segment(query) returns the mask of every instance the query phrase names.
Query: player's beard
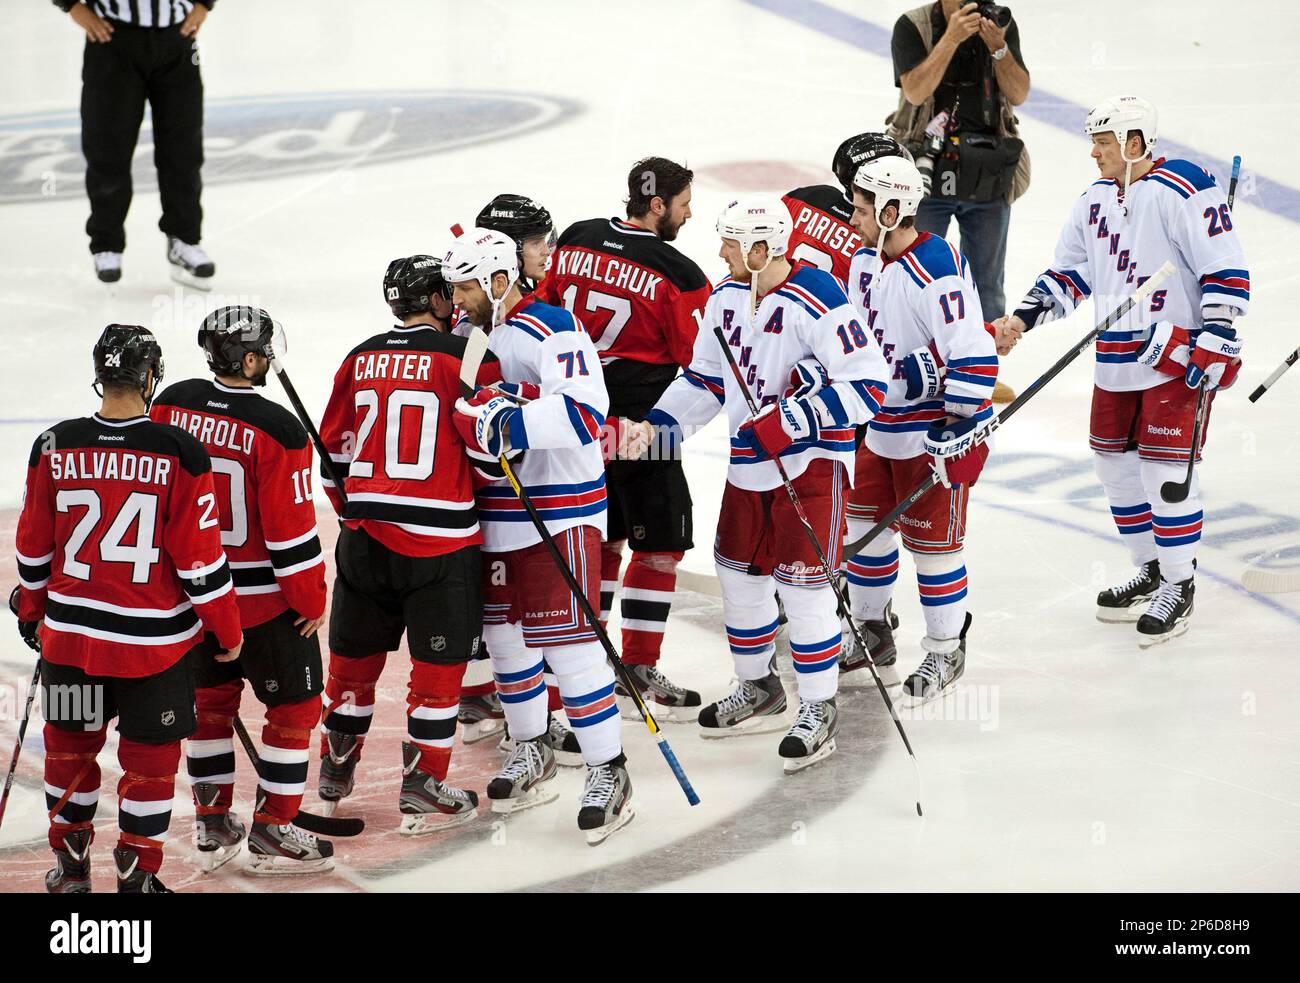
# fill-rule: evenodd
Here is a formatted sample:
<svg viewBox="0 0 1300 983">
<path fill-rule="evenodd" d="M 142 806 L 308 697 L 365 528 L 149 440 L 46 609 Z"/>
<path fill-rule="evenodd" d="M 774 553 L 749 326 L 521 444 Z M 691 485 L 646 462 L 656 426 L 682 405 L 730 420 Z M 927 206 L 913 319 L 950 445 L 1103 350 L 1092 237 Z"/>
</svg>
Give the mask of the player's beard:
<svg viewBox="0 0 1300 983">
<path fill-rule="evenodd" d="M 470 322 L 474 326 L 487 329 L 491 327 L 492 307 L 485 294 L 481 302 L 469 303 L 464 304 L 462 308 Z"/>
<path fill-rule="evenodd" d="M 666 215 L 660 220 L 657 235 L 664 242 L 671 242 L 675 240 L 684 221 L 672 222 Z"/>
</svg>

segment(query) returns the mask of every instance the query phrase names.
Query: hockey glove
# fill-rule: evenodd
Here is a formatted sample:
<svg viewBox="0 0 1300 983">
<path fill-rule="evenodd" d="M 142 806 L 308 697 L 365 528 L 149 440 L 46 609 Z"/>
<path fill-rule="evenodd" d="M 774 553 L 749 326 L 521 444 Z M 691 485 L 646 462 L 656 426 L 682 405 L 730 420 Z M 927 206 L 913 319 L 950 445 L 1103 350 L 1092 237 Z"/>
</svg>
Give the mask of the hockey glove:
<svg viewBox="0 0 1300 983">
<path fill-rule="evenodd" d="M 790 373 L 789 385 L 784 398 L 793 399 L 803 399 L 816 394 L 830 383 L 829 375 L 818 360 L 810 357 L 801 360 L 795 364 Z"/>
<path fill-rule="evenodd" d="M 1164 374 L 1176 377 L 1183 377 L 1187 369 L 1190 355 L 1191 343 L 1188 330 L 1169 321 L 1160 321 L 1151 328 L 1151 333 L 1136 353 L 1137 361 Z"/>
<path fill-rule="evenodd" d="M 18 627 L 19 633 L 25 643 L 34 651 L 39 654 L 41 650 L 41 641 L 39 631 L 41 621 L 23 621 L 20 616 L 21 590 L 20 586 L 14 586 L 9 598 L 9 606 L 12 612 L 18 620 Z"/>
<path fill-rule="evenodd" d="M 495 458 L 510 450 L 507 432 L 510 423 L 522 416 L 522 410 L 507 397 L 495 394 L 491 389 L 480 389 L 470 399 L 461 398 L 456 401 L 453 422 L 467 445 L 481 450 Z"/>
<path fill-rule="evenodd" d="M 540 387 L 535 384 L 527 382 L 503 382 L 492 383 L 490 388 L 496 392 L 510 399 L 518 404 L 525 404 L 540 398 L 541 394 Z"/>
<path fill-rule="evenodd" d="M 808 399 L 784 399 L 763 408 L 757 416 L 744 422 L 737 432 L 737 438 L 752 449 L 759 458 L 775 458 L 797 441 L 809 442 L 818 439 L 819 425 L 816 412 Z"/>
<path fill-rule="evenodd" d="M 906 388 L 905 395 L 907 400 L 933 399 L 940 393 L 946 373 L 944 364 L 932 342 L 928 347 L 915 349 L 900 361 L 906 378 Z"/>
<path fill-rule="evenodd" d="M 1234 381 L 1240 369 L 1242 344 L 1234 328 L 1211 324 L 1205 327 L 1195 341 L 1184 378 L 1186 386 L 1196 389 L 1204 377 L 1207 390 L 1229 387 Z"/>
<path fill-rule="evenodd" d="M 974 486 L 989 452 L 987 442 L 975 444 L 975 435 L 980 425 L 972 418 L 951 418 L 947 421 L 936 422 L 928 429 L 924 441 L 924 450 L 932 457 L 932 466 L 944 488 L 950 488 L 955 485 Z"/>
</svg>

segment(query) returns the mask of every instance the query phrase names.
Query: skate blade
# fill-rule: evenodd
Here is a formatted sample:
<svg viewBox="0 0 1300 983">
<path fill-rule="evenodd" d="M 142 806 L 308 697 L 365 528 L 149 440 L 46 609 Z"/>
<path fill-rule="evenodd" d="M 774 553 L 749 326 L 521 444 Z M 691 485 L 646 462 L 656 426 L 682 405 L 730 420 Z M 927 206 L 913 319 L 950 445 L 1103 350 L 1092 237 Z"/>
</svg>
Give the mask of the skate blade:
<svg viewBox="0 0 1300 983">
<path fill-rule="evenodd" d="M 628 803 L 613 823 L 591 830 L 585 831 L 587 845 L 592 846 L 598 846 L 616 832 L 629 824 L 635 817 L 635 812 Z"/>
<path fill-rule="evenodd" d="M 701 706 L 679 707 L 660 704 L 653 701 L 647 701 L 646 705 L 657 722 L 684 723 L 696 722 Z M 628 721 L 642 721 L 642 716 L 633 700 L 625 695 L 618 698 L 621 718 Z"/>
<path fill-rule="evenodd" d="M 440 833 L 473 821 L 477 816 L 477 808 L 454 814 L 433 813 L 423 814 L 403 815 L 398 831 L 402 835 L 414 836 Z"/>
<path fill-rule="evenodd" d="M 285 857 L 256 854 L 250 851 L 249 860 L 243 872 L 250 876 L 292 876 L 327 872 L 334 869 L 334 861 L 332 857 L 326 857 L 310 861 L 301 861 Z"/>
<path fill-rule="evenodd" d="M 239 843 L 209 851 L 200 850 L 201 868 L 204 873 L 211 873 L 217 870 L 236 857 L 239 853 L 243 844 L 242 839 Z"/>
<path fill-rule="evenodd" d="M 170 272 L 170 279 L 179 284 L 203 292 L 209 292 L 212 288 L 212 281 L 215 277 L 197 277 L 178 266 L 172 265 Z"/>
<path fill-rule="evenodd" d="M 749 718 L 737 724 L 727 727 L 707 728 L 699 725 L 699 733 L 702 738 L 712 740 L 775 732 L 788 729 L 789 725 L 784 710 L 780 714 Z"/>
<path fill-rule="evenodd" d="M 1171 631 L 1158 635 L 1139 635 L 1139 649 L 1145 650 L 1185 634 L 1189 627 L 1189 620 L 1184 620 L 1175 624 Z"/>
<path fill-rule="evenodd" d="M 461 725 L 461 734 L 463 743 L 469 745 L 504 732 L 506 725 L 504 719 L 494 719 L 490 718 L 481 721 Z"/>
<path fill-rule="evenodd" d="M 788 775 L 796 773 L 814 765 L 832 754 L 836 749 L 836 739 L 832 738 L 825 742 L 814 754 L 801 758 L 784 758 L 784 773 Z"/>
<path fill-rule="evenodd" d="M 960 677 L 943 687 L 926 696 L 910 696 L 904 692 L 900 699 L 901 706 L 909 710 L 917 709 L 927 704 L 943 698 L 953 692 Z"/>
<path fill-rule="evenodd" d="M 503 815 L 508 815 L 550 803 L 558 798 L 558 791 L 550 787 L 551 783 L 549 779 L 547 782 L 537 785 L 522 796 L 518 796 L 508 799 L 491 799 L 491 810 L 494 814 Z"/>
<path fill-rule="evenodd" d="M 1143 602 L 1124 608 L 1108 608 L 1097 606 L 1096 617 L 1099 622 L 1110 624 L 1121 624 L 1136 623 L 1145 611 L 1148 602 Z"/>
</svg>

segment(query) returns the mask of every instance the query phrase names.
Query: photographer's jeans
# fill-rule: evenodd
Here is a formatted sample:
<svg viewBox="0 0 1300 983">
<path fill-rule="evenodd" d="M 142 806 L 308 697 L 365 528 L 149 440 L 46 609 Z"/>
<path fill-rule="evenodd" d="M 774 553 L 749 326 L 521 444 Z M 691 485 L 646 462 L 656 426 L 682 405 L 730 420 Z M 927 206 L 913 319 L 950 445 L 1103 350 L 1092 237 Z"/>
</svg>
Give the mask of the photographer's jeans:
<svg viewBox="0 0 1300 983">
<path fill-rule="evenodd" d="M 953 198 L 930 197 L 922 201 L 916 216 L 916 229 L 945 238 L 951 220 L 955 215 L 960 231 L 960 250 L 970 264 L 972 275 L 979 293 L 984 320 L 991 321 L 1005 313 L 1003 282 L 1006 247 L 1011 205 L 1004 199 L 982 203 L 969 202 Z"/>
</svg>

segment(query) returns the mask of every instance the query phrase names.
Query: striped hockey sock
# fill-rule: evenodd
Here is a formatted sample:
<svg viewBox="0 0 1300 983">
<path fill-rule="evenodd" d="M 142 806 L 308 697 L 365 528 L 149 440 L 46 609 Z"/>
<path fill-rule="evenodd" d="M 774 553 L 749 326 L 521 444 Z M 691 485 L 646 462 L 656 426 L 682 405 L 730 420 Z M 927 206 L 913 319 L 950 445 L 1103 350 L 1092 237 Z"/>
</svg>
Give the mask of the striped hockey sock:
<svg viewBox="0 0 1300 983">
<path fill-rule="evenodd" d="M 255 820 L 283 825 L 292 821 L 300 809 L 308 775 L 309 750 L 312 733 L 320 719 L 321 705 L 314 696 L 296 702 L 268 707 L 262 734 L 260 789 L 260 811 L 254 816 Z"/>
<path fill-rule="evenodd" d="M 361 658 L 346 658 L 331 652 L 328 678 L 321 698 L 326 713 L 321 727 L 320 757 L 328 755 L 327 734 L 331 732 L 353 735 L 358 739 L 354 758 L 360 760 L 363 745 L 373 719 L 376 685 L 385 665 L 387 653 L 381 653 Z"/>
<path fill-rule="evenodd" d="M 659 659 L 677 578 L 677 566 L 685 554 L 681 552 L 634 552 L 624 577 L 620 602 L 622 637 L 622 657 L 627 664 L 654 665 Z"/>
<path fill-rule="evenodd" d="M 243 681 L 237 678 L 216 686 L 196 688 L 197 730 L 185 743 L 187 773 L 192 786 L 201 782 L 216 786 L 218 795 L 214 803 L 201 803 L 196 792 L 193 796 L 197 814 L 212 814 L 228 812 L 232 804 L 235 775 L 235 755 L 233 741 L 233 719 L 239 710 Z"/>
<path fill-rule="evenodd" d="M 422 752 L 418 767 L 439 781 L 444 780 L 448 772 L 455 736 L 465 663 L 458 663 L 449 665 L 418 663 L 412 665 L 407 711 L 408 737 Z"/>
</svg>

